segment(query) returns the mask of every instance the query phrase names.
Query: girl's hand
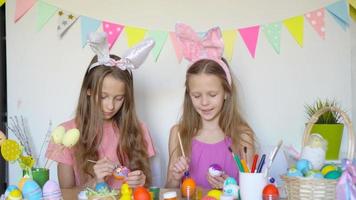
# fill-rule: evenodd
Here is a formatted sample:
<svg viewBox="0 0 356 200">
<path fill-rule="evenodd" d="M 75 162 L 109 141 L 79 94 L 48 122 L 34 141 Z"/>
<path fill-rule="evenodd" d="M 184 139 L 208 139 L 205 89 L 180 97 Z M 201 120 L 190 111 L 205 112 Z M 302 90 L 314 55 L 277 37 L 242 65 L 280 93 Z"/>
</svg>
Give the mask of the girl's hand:
<svg viewBox="0 0 356 200">
<path fill-rule="evenodd" d="M 133 171 L 129 173 L 127 178 L 126 179 L 126 183 L 131 187 L 129 188 L 134 188 L 138 186 L 143 186 L 145 184 L 146 178 L 145 174 L 140 170 L 135 170 L 137 171 Z"/>
<path fill-rule="evenodd" d="M 186 157 L 180 156 L 178 159 L 174 164 L 170 170 L 171 170 L 172 174 L 172 176 L 175 180 L 180 181 L 184 174 L 184 172 L 188 171 L 189 167 L 189 164 L 190 160 Z"/>
<path fill-rule="evenodd" d="M 104 158 L 99 160 L 93 167 L 94 171 L 97 181 L 104 181 L 104 179 L 107 175 L 108 176 L 112 175 L 113 171 L 115 168 L 115 166 L 113 162 L 108 159 L 109 158 L 104 157 Z"/>
<path fill-rule="evenodd" d="M 212 188 L 218 189 L 222 189 L 223 187 L 224 182 L 226 178 L 227 178 L 229 177 L 225 174 L 219 175 L 221 176 L 213 176 L 208 173 L 207 174 L 207 180 Z"/>
</svg>

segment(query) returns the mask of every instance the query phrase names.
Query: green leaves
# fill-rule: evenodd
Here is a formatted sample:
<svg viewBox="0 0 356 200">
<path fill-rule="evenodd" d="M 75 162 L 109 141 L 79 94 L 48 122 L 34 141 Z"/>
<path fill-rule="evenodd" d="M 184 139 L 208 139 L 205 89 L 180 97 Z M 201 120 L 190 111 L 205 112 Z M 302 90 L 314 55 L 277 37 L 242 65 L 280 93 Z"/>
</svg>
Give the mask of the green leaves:
<svg viewBox="0 0 356 200">
<path fill-rule="evenodd" d="M 333 106 L 339 107 L 335 100 L 333 100 L 331 101 L 327 99 L 325 100 L 318 99 L 315 103 L 314 105 L 305 105 L 305 108 L 307 113 L 309 117 L 309 119 L 318 111 L 323 108 Z M 328 111 L 321 115 L 316 123 L 317 124 L 339 124 L 341 121 L 341 116 L 340 114 L 336 112 L 332 112 Z"/>
</svg>

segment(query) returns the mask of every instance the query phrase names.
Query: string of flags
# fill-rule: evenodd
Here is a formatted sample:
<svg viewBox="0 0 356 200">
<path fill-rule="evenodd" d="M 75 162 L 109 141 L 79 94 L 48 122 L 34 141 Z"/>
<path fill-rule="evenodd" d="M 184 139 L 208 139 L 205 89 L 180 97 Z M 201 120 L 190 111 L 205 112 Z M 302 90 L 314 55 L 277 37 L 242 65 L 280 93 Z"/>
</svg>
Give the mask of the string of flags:
<svg viewBox="0 0 356 200">
<path fill-rule="evenodd" d="M 57 35 L 61 39 L 78 20 L 81 27 L 81 44 L 83 48 L 86 44 L 89 33 L 97 31 L 101 25 L 103 31 L 106 32 L 110 49 L 114 46 L 116 42 L 124 31 L 126 34 L 129 48 L 147 37 L 151 37 L 155 40 L 156 44 L 151 53 L 156 61 L 157 61 L 165 43 L 169 38 L 175 50 L 176 56 L 180 63 L 183 57 L 180 43 L 177 39 L 174 32 L 161 30 L 150 30 L 137 27 L 104 20 L 103 21 L 62 9 L 47 3 L 42 0 L 16 0 L 16 4 L 14 22 L 18 22 L 28 11 L 36 5 L 37 23 L 37 30 L 40 31 L 52 17 L 57 16 Z M 325 16 L 327 12 L 330 15 L 342 29 L 346 30 L 350 24 L 349 15 L 356 21 L 356 0 L 340 0 L 329 5 L 303 14 L 267 24 L 262 24 L 246 27 L 230 29 L 231 30 L 222 30 L 223 39 L 225 46 L 224 56 L 231 62 L 234 49 L 234 45 L 239 33 L 247 49 L 252 57 L 255 58 L 258 39 L 260 35 L 264 35 L 271 46 L 277 54 L 280 54 L 280 45 L 282 29 L 284 27 L 286 28 L 299 46 L 303 47 L 304 26 L 306 21 L 310 24 L 320 38 L 324 40 L 326 36 L 325 27 Z M 0 6 L 4 4 L 6 0 L 0 0 Z"/>
</svg>

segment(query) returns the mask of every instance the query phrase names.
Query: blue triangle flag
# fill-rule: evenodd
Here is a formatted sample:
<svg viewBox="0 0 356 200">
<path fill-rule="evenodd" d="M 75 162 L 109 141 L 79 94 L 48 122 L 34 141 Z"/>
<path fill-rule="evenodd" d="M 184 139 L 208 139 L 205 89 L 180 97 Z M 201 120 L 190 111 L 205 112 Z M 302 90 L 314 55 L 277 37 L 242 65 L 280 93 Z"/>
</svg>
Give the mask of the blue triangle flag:
<svg viewBox="0 0 356 200">
<path fill-rule="evenodd" d="M 83 48 L 86 44 L 88 39 L 88 35 L 92 32 L 95 32 L 101 24 L 101 21 L 89 17 L 83 16 L 80 17 L 81 21 L 81 34 L 82 46 Z"/>
<path fill-rule="evenodd" d="M 349 25 L 350 20 L 349 19 L 348 8 L 348 4 L 345 0 L 341 0 L 328 6 L 326 6 L 326 8 L 331 15 L 341 27 L 345 30 Z"/>
</svg>

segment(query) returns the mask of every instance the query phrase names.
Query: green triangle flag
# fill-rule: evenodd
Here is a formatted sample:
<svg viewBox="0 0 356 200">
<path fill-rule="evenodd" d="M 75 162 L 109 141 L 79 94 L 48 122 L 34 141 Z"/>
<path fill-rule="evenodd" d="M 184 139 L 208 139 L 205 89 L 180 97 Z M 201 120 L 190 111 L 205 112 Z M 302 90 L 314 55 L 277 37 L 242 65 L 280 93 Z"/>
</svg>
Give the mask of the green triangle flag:
<svg viewBox="0 0 356 200">
<path fill-rule="evenodd" d="M 37 30 L 40 31 L 43 27 L 56 12 L 58 9 L 58 8 L 52 5 L 46 3 L 42 1 L 38 1 L 37 8 Z"/>
<path fill-rule="evenodd" d="M 166 41 L 167 40 L 168 32 L 164 31 L 153 30 L 148 32 L 148 37 L 152 37 L 154 39 L 155 43 L 155 45 L 151 52 L 151 53 L 154 57 L 154 60 L 157 62 L 159 56 Z"/>
<path fill-rule="evenodd" d="M 276 52 L 278 55 L 280 52 L 280 48 L 281 32 L 282 26 L 281 22 L 274 22 L 276 23 L 265 24 L 267 25 L 262 25 L 262 31 L 265 35 L 268 41 L 273 48 Z"/>
</svg>

